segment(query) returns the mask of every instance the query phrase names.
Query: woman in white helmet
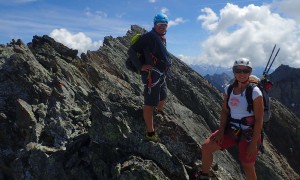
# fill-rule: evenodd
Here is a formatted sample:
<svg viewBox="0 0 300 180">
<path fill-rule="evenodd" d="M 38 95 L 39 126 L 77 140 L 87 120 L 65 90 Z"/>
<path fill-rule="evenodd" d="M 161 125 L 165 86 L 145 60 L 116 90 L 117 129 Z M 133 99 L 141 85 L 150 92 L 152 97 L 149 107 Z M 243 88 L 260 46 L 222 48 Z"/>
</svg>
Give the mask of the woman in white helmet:
<svg viewBox="0 0 300 180">
<path fill-rule="evenodd" d="M 224 99 L 220 119 L 220 127 L 206 139 L 202 145 L 202 165 L 201 170 L 195 174 L 195 179 L 209 179 L 209 173 L 213 160 L 213 153 L 219 150 L 224 150 L 237 144 L 239 151 L 239 157 L 247 180 L 257 179 L 255 169 L 255 163 L 258 152 L 258 146 L 261 140 L 261 133 L 263 122 L 263 114 L 264 110 L 262 93 L 258 87 L 254 87 L 252 92 L 253 106 L 253 111 L 248 111 L 247 109 L 248 105 L 245 93 L 247 87 L 254 77 L 249 78 L 252 71 L 252 65 L 248 58 L 240 58 L 235 60 L 233 66 L 233 71 L 235 79 L 230 92 L 228 92 L 229 85 L 225 88 Z"/>
</svg>

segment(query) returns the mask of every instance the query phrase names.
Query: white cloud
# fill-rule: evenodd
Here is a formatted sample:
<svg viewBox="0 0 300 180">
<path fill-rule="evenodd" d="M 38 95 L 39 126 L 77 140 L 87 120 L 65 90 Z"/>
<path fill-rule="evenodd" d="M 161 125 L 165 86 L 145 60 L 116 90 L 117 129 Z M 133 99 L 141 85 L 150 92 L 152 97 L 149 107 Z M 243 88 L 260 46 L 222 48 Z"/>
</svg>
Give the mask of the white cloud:
<svg viewBox="0 0 300 180">
<path fill-rule="evenodd" d="M 106 18 L 108 16 L 107 13 L 106 13 L 102 11 L 97 11 L 95 12 L 98 17 Z"/>
<path fill-rule="evenodd" d="M 150 3 L 155 3 L 157 1 L 155 0 L 149 0 Z"/>
<path fill-rule="evenodd" d="M 210 30 L 212 31 L 216 29 L 218 17 L 217 16 L 213 10 L 209 8 L 205 8 L 201 10 L 204 13 L 206 13 L 206 15 L 202 15 L 198 16 L 197 20 L 203 21 L 202 26 L 205 29 Z"/>
<path fill-rule="evenodd" d="M 80 55 L 83 51 L 85 54 L 87 50 L 95 50 L 99 49 L 100 46 L 102 46 L 102 41 L 97 41 L 99 42 L 94 41 L 94 42 L 82 32 L 76 33 L 72 33 L 70 32 L 66 29 L 62 28 L 63 29 L 55 29 L 50 33 L 50 37 L 70 48 L 78 50 Z"/>
<path fill-rule="evenodd" d="M 300 21 L 300 12 L 299 14 L 300 1 L 298 0 L 283 0 L 279 1 L 275 1 L 274 6 L 276 7 L 285 14 L 292 17 L 293 18 L 295 18 L 299 23 Z"/>
<path fill-rule="evenodd" d="M 165 14 L 168 14 L 169 13 L 169 9 L 164 7 L 164 8 L 161 9 L 161 12 Z"/>
<path fill-rule="evenodd" d="M 186 56 L 182 54 L 177 55 L 178 58 L 187 64 L 197 64 L 197 58 L 195 57 L 190 56 Z"/>
<path fill-rule="evenodd" d="M 172 20 L 171 19 L 168 24 L 169 28 L 171 26 L 173 26 L 184 23 L 185 22 L 187 21 L 185 20 L 181 17 L 180 18 L 176 18 L 174 21 Z"/>
<path fill-rule="evenodd" d="M 100 18 L 107 18 L 108 17 L 107 13 L 104 12 L 99 10 L 94 12 L 93 13 L 89 7 L 86 7 L 85 10 L 85 15 L 89 17 Z"/>
<path fill-rule="evenodd" d="M 202 27 L 209 31 L 210 35 L 202 44 L 203 52 L 198 59 L 198 64 L 205 63 L 226 66 L 231 66 L 234 59 L 238 57 L 250 57 L 255 67 L 256 66 L 265 66 L 275 43 L 281 49 L 274 64 L 275 66 L 286 64 L 295 67 L 300 67 L 300 42 L 299 27 L 295 20 L 283 17 L 277 13 L 271 12 L 270 7 L 266 5 L 261 6 L 249 5 L 241 8 L 232 4 L 227 4 L 220 12 L 219 16 L 217 16 L 214 11 L 208 8 L 203 9 L 204 14 L 199 16 L 198 20 L 202 21 Z"/>
</svg>

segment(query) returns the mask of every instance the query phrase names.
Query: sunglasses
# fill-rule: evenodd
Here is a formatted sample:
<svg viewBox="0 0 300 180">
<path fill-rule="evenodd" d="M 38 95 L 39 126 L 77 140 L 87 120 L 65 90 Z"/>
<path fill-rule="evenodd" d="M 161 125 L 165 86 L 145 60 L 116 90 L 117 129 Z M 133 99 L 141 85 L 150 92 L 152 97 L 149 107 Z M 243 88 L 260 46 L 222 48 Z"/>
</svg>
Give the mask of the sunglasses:
<svg viewBox="0 0 300 180">
<path fill-rule="evenodd" d="M 236 68 L 235 70 L 234 68 L 234 73 L 241 74 L 239 73 L 243 73 L 247 74 L 251 72 L 251 70 L 249 69 L 240 69 Z"/>
<path fill-rule="evenodd" d="M 167 27 L 169 25 L 166 23 L 157 23 L 156 25 L 160 27 Z"/>
</svg>

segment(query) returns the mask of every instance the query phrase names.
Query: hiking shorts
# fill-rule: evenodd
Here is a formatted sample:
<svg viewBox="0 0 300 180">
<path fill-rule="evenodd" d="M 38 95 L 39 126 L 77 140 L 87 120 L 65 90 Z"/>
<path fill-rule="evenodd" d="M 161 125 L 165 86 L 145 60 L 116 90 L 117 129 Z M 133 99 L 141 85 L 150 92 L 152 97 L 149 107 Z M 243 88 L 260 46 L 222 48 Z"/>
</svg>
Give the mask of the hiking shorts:
<svg viewBox="0 0 300 180">
<path fill-rule="evenodd" d="M 246 139 L 243 139 L 238 142 L 240 143 L 238 143 L 233 139 L 229 133 L 225 133 L 223 141 L 220 145 L 222 151 L 223 150 L 227 149 L 235 145 L 239 146 L 238 147 L 239 152 L 238 156 L 241 162 L 246 164 L 249 163 L 254 163 L 256 160 L 258 153 L 259 149 L 257 146 L 257 151 L 256 156 L 249 157 L 248 158 L 246 153 L 249 142 L 246 141 Z M 215 135 L 218 131 L 217 129 L 215 132 L 211 134 L 209 138 L 210 138 Z M 261 139 L 260 138 L 258 144 L 259 145 L 261 141 Z"/>
<path fill-rule="evenodd" d="M 144 99 L 144 105 L 153 106 L 158 106 L 159 102 L 166 99 L 167 97 L 167 87 L 165 79 L 165 75 L 162 76 L 158 76 L 154 75 L 152 81 L 153 83 L 158 82 L 153 87 L 149 88 L 147 84 L 148 84 L 147 73 L 143 73 L 145 74 L 142 74 L 142 79 L 144 86 L 144 93 L 143 91 Z M 160 80 L 157 82 L 158 78 Z"/>
</svg>

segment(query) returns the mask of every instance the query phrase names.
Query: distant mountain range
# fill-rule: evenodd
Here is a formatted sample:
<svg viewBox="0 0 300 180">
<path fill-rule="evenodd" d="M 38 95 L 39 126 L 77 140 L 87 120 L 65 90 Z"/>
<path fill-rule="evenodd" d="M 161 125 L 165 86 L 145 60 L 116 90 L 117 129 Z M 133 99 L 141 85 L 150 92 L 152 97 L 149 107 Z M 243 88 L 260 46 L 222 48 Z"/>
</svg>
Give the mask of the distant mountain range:
<svg viewBox="0 0 300 180">
<path fill-rule="evenodd" d="M 203 77 L 206 79 L 211 83 L 221 92 L 225 91 L 224 90 L 225 85 L 230 83 L 230 82 L 233 78 L 234 77 L 227 75 L 229 74 L 223 73 L 221 74 L 215 74 L 211 75 L 207 74 L 207 75 Z"/>
<path fill-rule="evenodd" d="M 204 76 L 209 75 L 213 75 L 217 74 L 222 75 L 220 74 L 226 73 L 229 77 L 233 77 L 232 71 L 232 67 L 223 67 L 219 66 L 209 65 L 201 64 L 203 65 L 188 65 L 197 72 L 204 77 Z M 253 70 L 252 74 L 257 75 L 255 76 L 261 77 L 265 69 L 265 67 L 254 67 Z M 276 69 L 272 68 L 271 68 L 269 72 L 269 74 L 273 72 Z"/>
<path fill-rule="evenodd" d="M 219 66 L 209 65 L 201 64 L 203 65 L 189 65 L 190 67 L 206 79 L 214 85 L 219 91 L 223 92 L 224 88 L 224 86 L 230 82 L 234 77 L 232 72 L 232 68 L 230 67 L 223 67 Z M 264 70 L 265 72 L 265 67 L 254 67 L 253 70 L 252 74 L 255 75 L 260 78 L 262 77 Z M 272 73 L 275 70 L 271 68 L 268 74 Z"/>
</svg>

